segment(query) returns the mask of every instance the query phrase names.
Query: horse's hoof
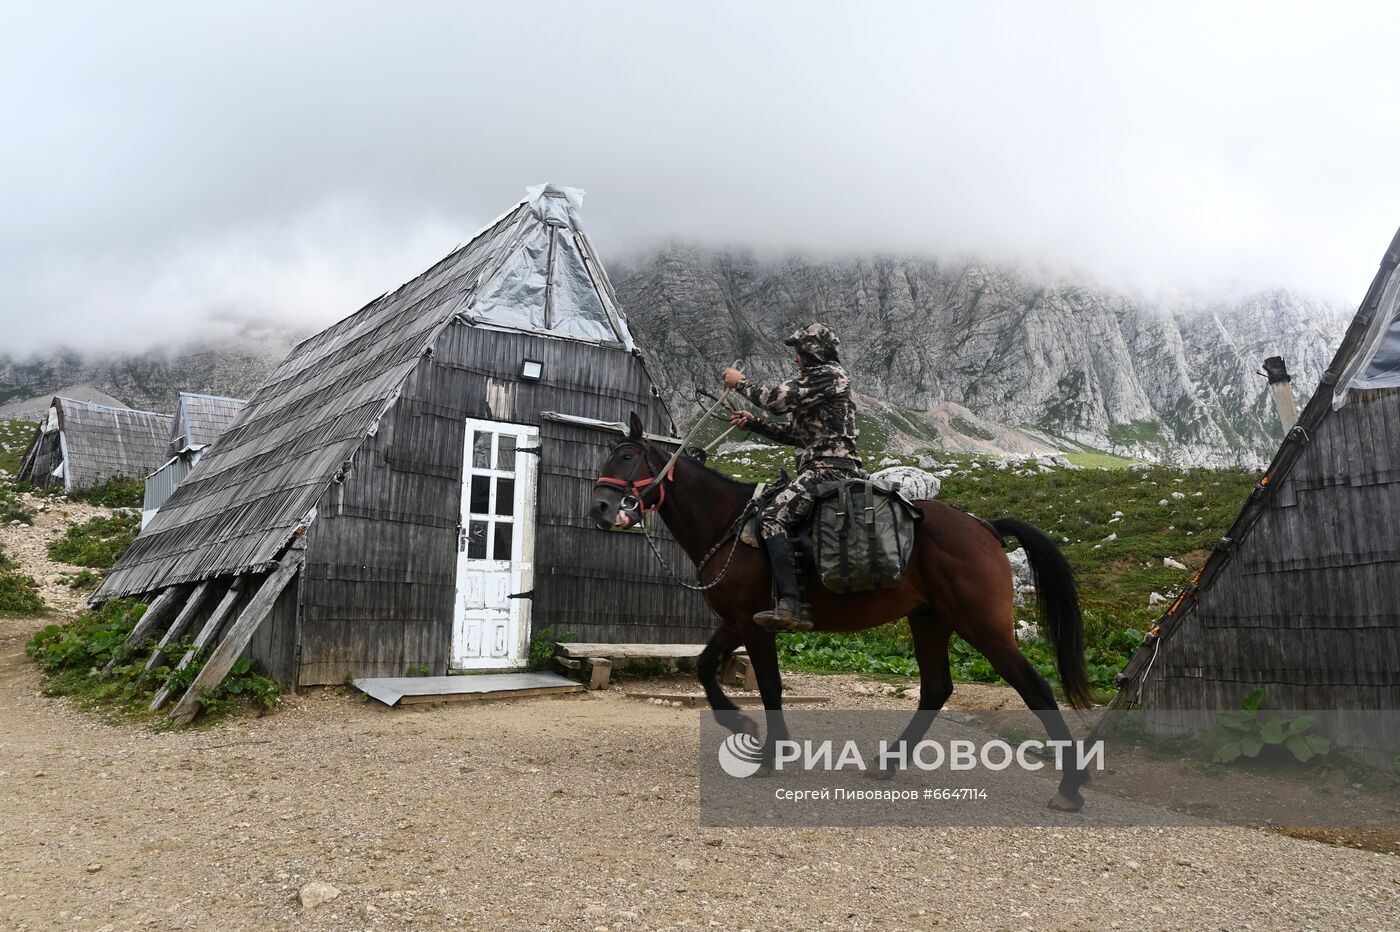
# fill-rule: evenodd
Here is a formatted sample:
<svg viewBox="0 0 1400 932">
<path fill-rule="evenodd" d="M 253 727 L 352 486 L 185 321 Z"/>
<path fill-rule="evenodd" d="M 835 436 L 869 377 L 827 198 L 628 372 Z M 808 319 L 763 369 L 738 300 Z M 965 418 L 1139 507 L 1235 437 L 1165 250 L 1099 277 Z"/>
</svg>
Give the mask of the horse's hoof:
<svg viewBox="0 0 1400 932">
<path fill-rule="evenodd" d="M 1082 796 L 1076 792 L 1071 796 L 1062 791 L 1056 794 L 1054 798 L 1047 803 L 1047 807 L 1055 811 L 1068 812 L 1077 812 L 1081 810 L 1084 804 Z"/>
</svg>

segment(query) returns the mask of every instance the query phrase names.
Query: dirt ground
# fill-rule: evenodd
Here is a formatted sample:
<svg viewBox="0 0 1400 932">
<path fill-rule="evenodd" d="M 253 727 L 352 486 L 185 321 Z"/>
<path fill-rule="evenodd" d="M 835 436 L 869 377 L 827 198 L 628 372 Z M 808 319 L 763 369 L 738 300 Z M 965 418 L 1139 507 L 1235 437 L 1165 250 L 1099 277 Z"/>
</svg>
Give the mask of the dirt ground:
<svg viewBox="0 0 1400 932">
<path fill-rule="evenodd" d="M 174 930 L 359 929 L 647 930 L 652 929 L 1400 929 L 1400 858 L 1246 829 L 714 829 L 697 824 L 698 713 L 625 697 L 627 690 L 690 692 L 684 680 L 633 682 L 593 695 L 391 709 L 332 688 L 287 696 L 276 713 L 178 733 L 107 722 L 62 700 L 43 697 L 38 673 L 23 655 L 23 642 L 47 619 L 0 619 L 0 929 Z M 863 678 L 796 676 L 789 679 L 794 695 L 832 695 L 832 706 L 909 708 L 913 702 Z M 954 708 L 998 708 L 1011 700 L 999 687 L 958 686 Z M 331 884 L 341 895 L 318 907 L 305 908 L 296 894 L 310 880 Z"/>
</svg>

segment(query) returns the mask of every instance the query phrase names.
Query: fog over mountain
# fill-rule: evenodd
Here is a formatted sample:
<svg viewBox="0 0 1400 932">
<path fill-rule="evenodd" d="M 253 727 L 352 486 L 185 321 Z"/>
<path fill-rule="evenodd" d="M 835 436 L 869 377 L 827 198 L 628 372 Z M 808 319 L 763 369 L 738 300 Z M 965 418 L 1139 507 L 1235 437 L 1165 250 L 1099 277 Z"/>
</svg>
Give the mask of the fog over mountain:
<svg viewBox="0 0 1400 932">
<path fill-rule="evenodd" d="M 1196 464 L 1256 463 L 1267 459 L 1281 434 L 1259 368 L 1265 356 L 1284 355 L 1302 395 L 1310 391 L 1333 354 L 1350 309 L 1280 289 L 1225 298 L 1148 299 L 1076 280 L 986 263 L 897 256 L 763 257 L 751 252 L 673 245 L 611 265 L 612 279 L 656 380 L 682 421 L 695 415 L 694 388 L 714 388 L 720 368 L 738 357 L 757 376 L 776 378 L 792 369 L 782 338 L 802 323 L 821 319 L 842 334 L 842 351 L 875 428 L 888 433 L 891 446 L 1022 452 L 1087 448 L 1137 458 Z M 0 401 L 42 393 L 62 385 L 86 381 L 136 407 L 169 410 L 180 390 L 249 397 L 292 345 L 311 331 L 253 318 L 230 317 L 215 340 L 156 345 L 143 352 L 60 352 L 0 360 Z"/>
</svg>

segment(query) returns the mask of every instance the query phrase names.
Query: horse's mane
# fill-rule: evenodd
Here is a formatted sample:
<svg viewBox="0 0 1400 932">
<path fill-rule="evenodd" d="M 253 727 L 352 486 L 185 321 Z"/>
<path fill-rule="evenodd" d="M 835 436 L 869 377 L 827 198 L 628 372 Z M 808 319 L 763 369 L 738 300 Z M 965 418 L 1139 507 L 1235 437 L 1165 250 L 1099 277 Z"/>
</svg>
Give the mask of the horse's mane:
<svg viewBox="0 0 1400 932">
<path fill-rule="evenodd" d="M 732 478 L 709 466 L 705 462 L 687 452 L 682 452 L 682 459 L 696 466 L 737 490 L 741 490 L 751 495 L 756 483 L 746 483 Z"/>
</svg>

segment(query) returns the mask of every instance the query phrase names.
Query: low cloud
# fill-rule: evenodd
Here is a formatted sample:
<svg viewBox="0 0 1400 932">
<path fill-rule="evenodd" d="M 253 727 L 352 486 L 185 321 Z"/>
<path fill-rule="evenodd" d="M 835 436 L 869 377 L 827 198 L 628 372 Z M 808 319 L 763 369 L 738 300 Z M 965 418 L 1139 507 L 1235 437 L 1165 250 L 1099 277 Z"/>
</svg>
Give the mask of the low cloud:
<svg viewBox="0 0 1400 932">
<path fill-rule="evenodd" d="M 1400 128 L 1388 116 L 1390 47 L 1400 16 L 1393 6 L 1035 4 L 711 4 L 707 6 L 538 3 L 498 9 L 474 5 L 252 4 L 217 9 L 201 5 L 10 7 L 0 14 L 0 29 L 19 40 L 0 68 L 0 205 L 2 353 L 26 353 L 50 344 L 135 347 L 198 334 L 222 320 L 263 316 L 312 332 L 423 269 L 516 200 L 526 184 L 549 180 L 590 189 L 584 216 L 607 261 L 671 238 L 773 249 L 966 255 L 1064 268 L 1132 289 L 1294 288 L 1355 302 L 1400 219 Z"/>
</svg>

